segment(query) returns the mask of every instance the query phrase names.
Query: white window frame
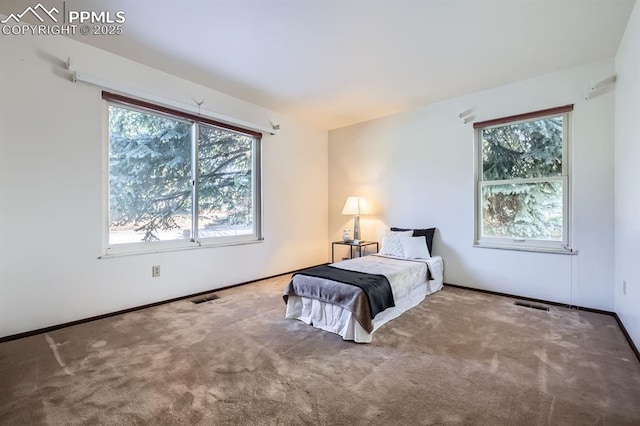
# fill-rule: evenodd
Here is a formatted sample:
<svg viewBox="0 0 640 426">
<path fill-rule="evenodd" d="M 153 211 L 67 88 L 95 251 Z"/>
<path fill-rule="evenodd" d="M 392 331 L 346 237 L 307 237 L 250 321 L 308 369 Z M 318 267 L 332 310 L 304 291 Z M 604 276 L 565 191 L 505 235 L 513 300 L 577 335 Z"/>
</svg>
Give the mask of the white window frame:
<svg viewBox="0 0 640 426">
<path fill-rule="evenodd" d="M 199 125 L 218 127 L 223 130 L 243 132 L 223 126 L 218 126 L 210 120 L 198 120 L 186 119 L 182 116 L 165 112 L 167 108 L 160 106 L 158 110 L 124 102 L 106 99 L 103 91 L 103 142 L 103 233 L 103 258 L 129 255 L 227 246 L 258 243 L 263 241 L 262 226 L 262 141 L 260 137 L 253 136 L 252 149 L 252 192 L 253 214 L 253 230 L 251 234 L 227 236 L 140 242 L 115 244 L 109 243 L 110 221 L 109 164 L 110 160 L 109 123 L 109 106 L 111 105 L 150 114 L 167 117 L 173 120 L 190 122 L 192 126 L 192 148 L 191 163 L 193 180 L 192 185 L 193 210 L 192 232 L 198 229 L 198 218 L 195 210 L 198 199 L 198 193 L 199 171 L 197 162 L 198 148 L 197 142 Z M 136 101 L 143 105 L 147 101 Z M 186 111 L 184 115 L 192 115 Z"/>
<path fill-rule="evenodd" d="M 573 105 L 555 108 L 488 121 L 474 125 L 474 174 L 475 178 L 474 203 L 474 247 L 543 252 L 566 254 L 574 253 L 570 247 L 571 235 L 571 188 L 570 184 L 571 130 L 571 124 Z M 499 181 L 483 181 L 483 162 L 482 158 L 483 148 L 482 134 L 483 130 L 552 118 L 562 116 L 563 124 L 562 175 L 539 178 L 498 180 Z M 563 206 L 562 237 L 561 241 L 495 237 L 482 236 L 482 186 L 535 183 L 540 182 L 561 182 L 563 190 Z M 564 109 L 564 112 L 551 112 L 557 109 Z"/>
</svg>

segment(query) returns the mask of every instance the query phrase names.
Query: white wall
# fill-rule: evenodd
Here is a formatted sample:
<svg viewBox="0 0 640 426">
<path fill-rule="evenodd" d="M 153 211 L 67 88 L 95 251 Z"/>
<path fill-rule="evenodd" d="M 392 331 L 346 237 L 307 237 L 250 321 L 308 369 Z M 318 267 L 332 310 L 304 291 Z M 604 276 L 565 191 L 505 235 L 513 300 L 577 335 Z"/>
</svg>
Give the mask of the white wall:
<svg viewBox="0 0 640 426">
<path fill-rule="evenodd" d="M 4 36 L 0 42 L 0 81 L 2 86 L 0 108 L 0 337 L 181 296 L 276 274 L 327 261 L 327 133 L 273 112 L 60 36 Z M 102 253 L 103 177 L 102 101 L 100 88 L 70 81 L 61 64 L 70 55 L 77 70 L 187 104 L 204 97 L 209 110 L 267 126 L 271 120 L 282 127 L 276 136 L 265 136 L 263 140 L 264 242 L 256 244 L 143 255 L 97 260 Z M 151 278 L 152 264 L 161 264 L 162 277 Z"/>
<path fill-rule="evenodd" d="M 616 222 L 615 237 L 615 310 L 625 326 L 636 346 L 640 348 L 640 270 L 638 266 L 640 254 L 640 129 L 637 124 L 640 113 L 640 44 L 640 7 L 637 3 L 631 16 L 616 58 L 617 83 L 615 109 L 616 118 L 615 123 L 615 218 Z M 623 293 L 623 280 L 626 280 L 626 294 Z"/>
<path fill-rule="evenodd" d="M 433 251 L 445 259 L 445 282 L 483 289 L 612 311 L 614 307 L 613 288 L 613 178 L 614 98 L 612 90 L 587 102 L 583 98 L 592 81 L 611 76 L 614 71 L 614 60 L 581 66 L 405 112 L 385 118 L 329 131 L 329 237 L 337 240 L 343 227 L 352 227 L 349 217 L 339 215 L 347 195 L 367 196 L 377 208 L 376 215 L 362 216 L 363 238 L 382 240 L 385 227 L 438 227 Z M 578 256 L 500 250 L 472 247 L 474 218 L 473 131 L 471 124 L 463 124 L 457 114 L 472 107 L 478 121 L 564 105 L 575 103 L 572 126 L 573 247 L 579 251 Z"/>
</svg>

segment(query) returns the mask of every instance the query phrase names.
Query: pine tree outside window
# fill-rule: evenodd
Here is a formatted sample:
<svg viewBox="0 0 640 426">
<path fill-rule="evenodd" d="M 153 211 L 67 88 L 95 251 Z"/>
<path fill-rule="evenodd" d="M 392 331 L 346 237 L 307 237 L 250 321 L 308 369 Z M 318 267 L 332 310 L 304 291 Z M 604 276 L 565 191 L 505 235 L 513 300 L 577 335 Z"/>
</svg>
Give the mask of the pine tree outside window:
<svg viewBox="0 0 640 426">
<path fill-rule="evenodd" d="M 493 120 L 474 124 L 476 141 L 476 205 L 475 246 L 513 249 L 567 252 L 569 243 L 569 121 L 573 105 Z"/>
<path fill-rule="evenodd" d="M 260 134 L 226 125 L 121 96 L 103 93 L 108 109 L 108 217 L 107 254 L 243 243 L 261 240 L 260 211 Z"/>
</svg>

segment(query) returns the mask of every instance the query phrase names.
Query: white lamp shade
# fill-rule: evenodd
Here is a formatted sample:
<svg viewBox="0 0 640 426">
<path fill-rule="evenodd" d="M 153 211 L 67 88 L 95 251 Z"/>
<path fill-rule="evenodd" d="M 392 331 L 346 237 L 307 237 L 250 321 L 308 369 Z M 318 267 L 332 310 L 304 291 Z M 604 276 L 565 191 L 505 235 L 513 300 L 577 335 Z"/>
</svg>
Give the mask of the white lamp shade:
<svg viewBox="0 0 640 426">
<path fill-rule="evenodd" d="M 352 196 L 348 196 L 342 211 L 342 215 L 357 215 L 364 214 L 368 213 L 368 208 L 366 200 L 364 197 Z"/>
</svg>

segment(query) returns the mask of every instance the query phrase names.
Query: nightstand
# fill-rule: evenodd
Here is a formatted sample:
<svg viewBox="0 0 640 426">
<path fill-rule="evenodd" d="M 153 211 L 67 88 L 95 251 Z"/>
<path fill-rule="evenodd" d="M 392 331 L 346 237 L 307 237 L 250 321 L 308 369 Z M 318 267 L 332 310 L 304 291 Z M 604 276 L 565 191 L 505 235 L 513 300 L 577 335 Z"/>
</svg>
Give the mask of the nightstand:
<svg viewBox="0 0 640 426">
<path fill-rule="evenodd" d="M 360 241 L 357 244 L 352 241 L 333 241 L 332 244 L 332 263 L 335 263 L 334 259 L 335 253 L 335 246 L 338 245 L 350 246 L 350 259 L 352 259 L 354 254 L 354 248 L 357 249 L 358 255 L 362 257 L 363 249 L 364 247 L 366 252 L 366 247 L 369 246 L 375 245 L 376 253 L 379 251 L 379 243 L 374 241 Z"/>
</svg>

